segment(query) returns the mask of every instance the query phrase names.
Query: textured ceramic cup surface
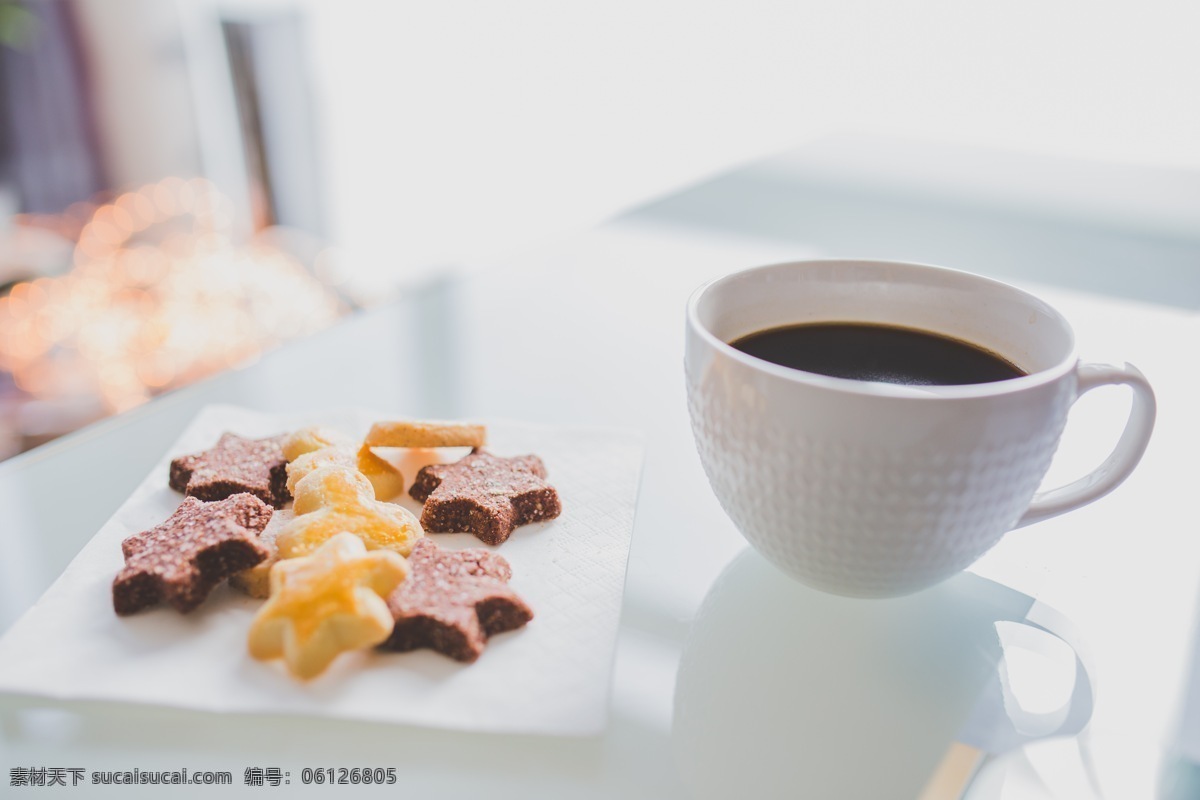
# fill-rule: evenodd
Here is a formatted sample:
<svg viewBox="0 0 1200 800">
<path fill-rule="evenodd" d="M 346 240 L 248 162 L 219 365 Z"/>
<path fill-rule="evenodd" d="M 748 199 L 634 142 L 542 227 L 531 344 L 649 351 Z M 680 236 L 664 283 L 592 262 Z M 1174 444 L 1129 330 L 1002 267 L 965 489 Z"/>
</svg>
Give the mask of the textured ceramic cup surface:
<svg viewBox="0 0 1200 800">
<path fill-rule="evenodd" d="M 1078 363 L 1072 328 L 1060 314 L 1038 298 L 1000 282 L 949 269 L 908 263 L 854 260 L 816 260 L 771 265 L 734 273 L 699 288 L 688 303 L 685 365 L 689 411 L 701 460 L 714 492 L 740 531 L 761 554 L 791 575 L 814 588 L 849 596 L 884 597 L 911 593 L 942 581 L 975 561 L 1009 530 L 1074 509 L 1111 491 L 1131 473 L 1147 446 L 1156 414 L 1153 391 L 1137 368 Z M 1028 374 L 1018 379 L 968 386 L 904 386 L 835 378 L 783 367 L 740 353 L 727 343 L 750 333 L 782 325 L 838 321 L 890 324 L 932 331 L 975 343 L 1010 360 Z M 1038 493 L 1074 401 L 1089 389 L 1108 384 L 1128 384 L 1135 394 L 1129 420 L 1115 450 L 1096 471 L 1062 488 Z"/>
</svg>

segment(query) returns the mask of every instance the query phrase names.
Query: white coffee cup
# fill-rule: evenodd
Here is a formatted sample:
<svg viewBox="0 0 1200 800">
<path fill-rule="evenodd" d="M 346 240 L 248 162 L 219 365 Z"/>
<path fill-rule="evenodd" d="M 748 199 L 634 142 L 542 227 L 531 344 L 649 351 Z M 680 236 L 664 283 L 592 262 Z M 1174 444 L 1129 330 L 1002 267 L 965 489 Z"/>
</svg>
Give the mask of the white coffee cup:
<svg viewBox="0 0 1200 800">
<path fill-rule="evenodd" d="M 867 597 L 897 596 L 929 587 L 965 568 L 995 544 L 1005 532 L 1077 508 L 1110 492 L 1134 470 L 1148 443 L 1157 409 L 1152 389 L 1137 368 L 1078 363 L 1071 326 L 1057 311 L 1036 297 L 1003 283 L 959 271 L 909 263 L 855 260 L 813 260 L 765 266 L 728 275 L 698 289 L 688 303 L 685 364 L 689 410 L 701 460 L 715 494 L 746 539 L 769 560 L 807 585 L 838 594 Z M 895 325 L 938 333 L 979 345 L 1005 358 L 1029 374 L 995 383 L 955 386 L 909 386 L 836 378 L 783 367 L 739 352 L 728 343 L 751 333 L 787 324 L 853 322 Z M 1094 472 L 1064 487 L 1036 494 L 1060 439 L 1070 406 L 1086 391 L 1107 384 L 1127 384 L 1134 392 L 1131 414 L 1116 449 Z"/>
</svg>

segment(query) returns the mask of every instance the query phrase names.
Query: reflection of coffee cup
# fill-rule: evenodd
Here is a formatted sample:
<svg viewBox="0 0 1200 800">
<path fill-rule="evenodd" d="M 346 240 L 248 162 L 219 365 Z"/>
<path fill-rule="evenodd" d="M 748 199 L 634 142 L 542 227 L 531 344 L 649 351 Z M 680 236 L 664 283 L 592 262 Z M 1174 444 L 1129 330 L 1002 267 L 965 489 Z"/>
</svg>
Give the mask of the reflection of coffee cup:
<svg viewBox="0 0 1200 800">
<path fill-rule="evenodd" d="M 909 798 L 932 796 L 921 793 L 955 742 L 992 757 L 1046 738 L 1076 735 L 1088 722 L 1092 708 L 1091 682 L 1069 624 L 1045 605 L 1022 593 L 966 572 L 926 592 L 878 603 L 830 596 L 787 579 L 755 553 L 746 550 L 725 568 L 706 596 L 689 631 L 678 666 L 671 738 L 680 776 L 695 798 Z M 1005 657 L 1016 650 L 1040 655 L 1010 664 Z M 1024 668 L 1024 683 L 1006 678 Z"/>
<path fill-rule="evenodd" d="M 947 269 L 895 262 L 828 260 L 780 264 L 734 273 L 702 287 L 692 296 L 687 309 L 686 367 L 689 409 L 701 460 L 716 496 L 745 537 L 770 561 L 809 585 L 831 592 L 860 596 L 895 596 L 925 588 L 958 572 L 993 546 L 1006 531 L 1077 508 L 1111 491 L 1130 474 L 1146 448 L 1156 414 L 1153 391 L 1136 368 L 1079 364 L 1071 328 L 1061 315 L 1036 297 L 996 281 Z M 977 385 L 907 386 L 830 377 L 772 364 L 734 349 L 728 343 L 754 332 L 787 325 L 822 322 L 851 322 L 914 328 L 973 343 L 1008 360 L 1028 375 Z M 1135 391 L 1131 417 L 1113 454 L 1095 472 L 1063 488 L 1034 495 L 1048 469 L 1073 402 L 1086 391 L 1105 384 L 1127 384 Z"/>
</svg>

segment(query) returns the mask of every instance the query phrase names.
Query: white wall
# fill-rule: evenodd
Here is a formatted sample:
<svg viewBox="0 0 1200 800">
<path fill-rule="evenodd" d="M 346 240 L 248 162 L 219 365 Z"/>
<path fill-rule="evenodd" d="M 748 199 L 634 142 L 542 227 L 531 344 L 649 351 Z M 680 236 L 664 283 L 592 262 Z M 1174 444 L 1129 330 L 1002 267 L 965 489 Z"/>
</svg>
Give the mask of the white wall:
<svg viewBox="0 0 1200 800">
<path fill-rule="evenodd" d="M 705 2 L 618 0 L 599 2 L 456 0 L 397 2 L 296 0 L 309 10 L 335 232 L 352 253 L 384 272 L 433 259 L 509 247 L 584 224 L 718 170 L 835 131 L 889 133 L 1104 160 L 1200 168 L 1200 5 L 1190 1 L 1032 0 L 844 0 Z"/>
</svg>

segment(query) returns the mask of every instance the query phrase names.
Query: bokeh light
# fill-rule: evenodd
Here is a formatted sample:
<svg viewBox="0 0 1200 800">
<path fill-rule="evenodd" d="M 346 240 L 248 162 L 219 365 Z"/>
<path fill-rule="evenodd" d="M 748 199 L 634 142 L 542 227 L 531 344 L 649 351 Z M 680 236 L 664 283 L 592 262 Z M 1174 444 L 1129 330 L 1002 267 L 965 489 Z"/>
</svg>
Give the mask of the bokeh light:
<svg viewBox="0 0 1200 800">
<path fill-rule="evenodd" d="M 64 400 L 63 394 L 95 396 L 109 414 L 127 409 L 160 393 L 252 359 L 279 342 L 329 326 L 345 309 L 336 293 L 287 252 L 261 242 L 234 244 L 232 203 L 207 180 L 171 177 L 123 194 L 102 205 L 75 204 L 63 216 L 60 228 L 79 230 L 71 268 L 65 275 L 16 284 L 0 302 L 0 368 L 11 373 L 17 387 L 37 400 Z"/>
</svg>

